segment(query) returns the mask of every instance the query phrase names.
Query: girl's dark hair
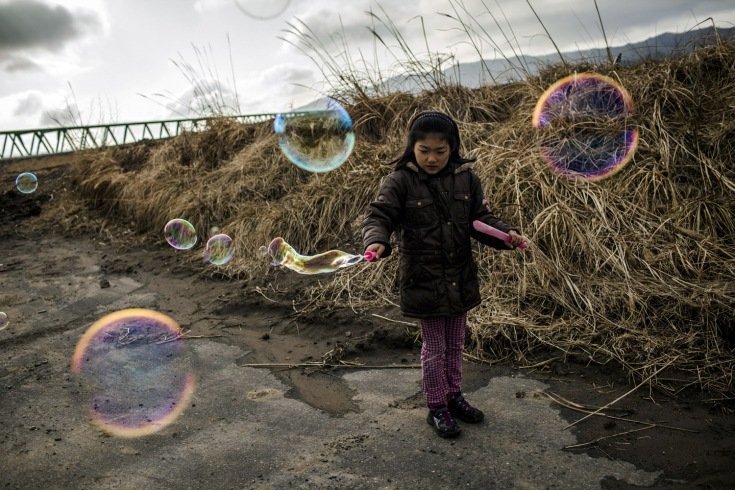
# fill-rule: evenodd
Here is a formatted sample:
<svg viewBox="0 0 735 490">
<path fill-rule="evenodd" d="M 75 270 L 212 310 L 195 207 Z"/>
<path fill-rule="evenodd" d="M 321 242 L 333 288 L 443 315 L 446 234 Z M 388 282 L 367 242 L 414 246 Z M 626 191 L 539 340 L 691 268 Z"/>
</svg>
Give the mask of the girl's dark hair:
<svg viewBox="0 0 735 490">
<path fill-rule="evenodd" d="M 415 142 L 432 134 L 436 134 L 445 138 L 450 147 L 450 151 L 449 162 L 459 164 L 476 161 L 473 159 L 469 159 L 461 156 L 459 152 L 461 144 L 459 129 L 455 121 L 449 116 L 443 113 L 435 111 L 424 111 L 413 117 L 409 124 L 409 130 L 407 142 L 405 149 L 401 156 L 391 162 L 398 169 L 403 167 L 410 162 L 416 162 L 414 151 Z"/>
</svg>

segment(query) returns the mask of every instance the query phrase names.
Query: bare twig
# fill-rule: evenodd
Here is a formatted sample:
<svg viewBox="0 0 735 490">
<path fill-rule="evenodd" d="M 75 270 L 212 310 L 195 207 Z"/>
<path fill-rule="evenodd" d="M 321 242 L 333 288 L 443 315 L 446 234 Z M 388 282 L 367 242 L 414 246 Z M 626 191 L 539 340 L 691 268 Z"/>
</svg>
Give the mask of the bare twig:
<svg viewBox="0 0 735 490">
<path fill-rule="evenodd" d="M 656 427 L 679 431 L 694 433 L 698 433 L 699 431 L 663 424 L 658 423 L 646 422 L 626 417 L 614 416 L 600 412 L 595 414 L 595 415 L 610 419 L 642 425 L 652 425 Z M 592 409 L 575 403 L 565 399 L 559 395 L 551 392 L 544 392 L 538 391 L 537 393 L 547 397 L 554 402 L 566 408 L 576 411 L 589 414 L 594 412 Z M 609 407 L 605 410 L 615 410 L 623 412 L 629 412 L 625 409 L 616 409 L 612 407 Z"/>
<path fill-rule="evenodd" d="M 559 56 L 562 63 L 566 66 L 568 66 L 566 61 L 559 48 L 543 22 L 529 0 L 525 0 L 532 11 L 534 15 L 539 22 L 546 33 L 548 38 L 554 47 L 556 51 Z"/>
<path fill-rule="evenodd" d="M 592 416 L 595 415 L 603 410 L 608 408 L 629 395 L 635 391 L 646 383 L 674 362 L 678 357 L 677 356 L 661 367 L 654 372 L 630 390 L 612 401 L 590 413 L 580 419 L 569 425 L 564 428 L 564 430 L 568 429 L 575 425 Z"/>
<path fill-rule="evenodd" d="M 392 322 L 402 324 L 413 326 L 417 326 L 416 323 L 412 322 L 408 322 L 399 320 L 396 320 L 377 314 L 374 313 L 371 315 L 381 319 Z"/>
<path fill-rule="evenodd" d="M 604 436 L 599 437 L 593 440 L 583 443 L 565 446 L 562 448 L 563 450 L 576 449 L 593 445 L 603 440 L 622 436 L 650 429 L 656 427 L 656 425 L 649 425 L 644 427 L 633 429 L 626 431 L 610 435 Z"/>
<path fill-rule="evenodd" d="M 263 292 L 260 287 L 255 287 L 253 290 L 259 294 L 264 298 L 269 301 L 274 303 L 278 303 L 279 302 L 270 298 L 264 293 Z"/>
<path fill-rule="evenodd" d="M 598 0 L 594 0 L 594 4 L 597 14 L 606 48 L 609 63 L 613 66 L 613 59 L 612 54 L 606 35 L 603 22 L 597 1 Z"/>
</svg>

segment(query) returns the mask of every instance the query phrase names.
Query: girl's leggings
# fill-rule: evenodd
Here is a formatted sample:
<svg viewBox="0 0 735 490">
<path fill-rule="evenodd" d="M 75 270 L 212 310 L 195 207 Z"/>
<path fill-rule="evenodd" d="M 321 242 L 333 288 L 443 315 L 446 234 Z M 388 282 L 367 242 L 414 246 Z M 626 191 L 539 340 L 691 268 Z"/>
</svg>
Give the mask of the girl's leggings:
<svg viewBox="0 0 735 490">
<path fill-rule="evenodd" d="M 455 316 L 421 319 L 422 344 L 421 355 L 423 392 L 429 410 L 447 405 L 448 394 L 461 392 L 462 376 L 462 356 L 467 314 L 463 313 Z"/>
</svg>

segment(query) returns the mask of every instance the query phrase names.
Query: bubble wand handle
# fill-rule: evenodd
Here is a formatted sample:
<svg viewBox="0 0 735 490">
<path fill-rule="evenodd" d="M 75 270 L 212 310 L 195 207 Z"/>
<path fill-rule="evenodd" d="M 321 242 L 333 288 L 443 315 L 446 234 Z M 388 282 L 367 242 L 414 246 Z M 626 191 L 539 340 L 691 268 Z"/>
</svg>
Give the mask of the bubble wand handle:
<svg viewBox="0 0 735 490">
<path fill-rule="evenodd" d="M 377 254 L 373 251 L 366 251 L 363 256 L 364 260 L 368 262 L 372 262 L 377 260 Z"/>
<path fill-rule="evenodd" d="M 495 237 L 505 242 L 509 242 L 510 238 L 509 234 L 478 220 L 473 220 L 473 228 L 479 232 Z M 519 244 L 515 248 L 525 249 L 528 248 L 528 243 L 524 241 Z"/>
</svg>

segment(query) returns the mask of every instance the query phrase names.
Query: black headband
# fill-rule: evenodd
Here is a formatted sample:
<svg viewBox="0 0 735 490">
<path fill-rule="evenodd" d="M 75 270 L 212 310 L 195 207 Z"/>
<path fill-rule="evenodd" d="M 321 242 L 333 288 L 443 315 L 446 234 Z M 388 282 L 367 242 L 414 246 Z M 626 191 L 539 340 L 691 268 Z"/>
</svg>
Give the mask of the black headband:
<svg viewBox="0 0 735 490">
<path fill-rule="evenodd" d="M 417 114 L 411 122 L 409 128 L 413 128 L 416 123 L 420 120 L 426 118 L 437 118 L 449 123 L 452 128 L 456 131 L 458 131 L 458 127 L 456 123 L 452 118 L 445 114 L 440 112 L 434 111 L 428 111 Z"/>
</svg>

